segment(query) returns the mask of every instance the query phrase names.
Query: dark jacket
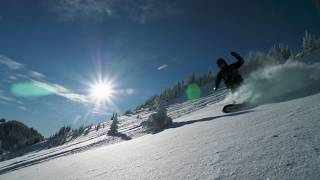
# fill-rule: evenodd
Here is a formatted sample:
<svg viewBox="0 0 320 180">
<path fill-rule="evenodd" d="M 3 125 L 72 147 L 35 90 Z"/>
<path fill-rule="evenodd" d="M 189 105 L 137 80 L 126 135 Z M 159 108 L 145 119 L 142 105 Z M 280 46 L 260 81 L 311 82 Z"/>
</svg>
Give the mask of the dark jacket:
<svg viewBox="0 0 320 180">
<path fill-rule="evenodd" d="M 238 70 L 244 63 L 244 62 L 243 58 L 239 55 L 235 53 L 233 54 L 232 54 L 237 60 L 238 61 L 234 63 L 229 65 L 226 65 L 226 68 L 220 71 L 217 75 L 215 85 L 216 83 L 216 88 L 217 90 L 221 82 L 221 80 L 225 80 L 224 81 L 226 88 L 230 89 L 233 91 L 239 87 L 242 84 L 243 80 L 243 79 Z"/>
</svg>

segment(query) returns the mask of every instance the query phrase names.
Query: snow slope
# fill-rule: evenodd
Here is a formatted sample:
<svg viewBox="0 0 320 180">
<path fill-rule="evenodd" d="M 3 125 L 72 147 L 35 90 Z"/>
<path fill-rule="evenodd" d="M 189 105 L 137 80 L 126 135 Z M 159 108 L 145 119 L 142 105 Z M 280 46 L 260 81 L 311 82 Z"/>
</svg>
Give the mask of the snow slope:
<svg viewBox="0 0 320 180">
<path fill-rule="evenodd" d="M 122 117 L 122 133 L 136 131 L 132 135 L 140 133 L 140 137 L 127 141 L 118 140 L 123 142 L 107 145 L 102 145 L 75 153 L 74 149 L 90 146 L 95 142 L 99 142 L 98 137 L 103 143 L 107 139 L 105 135 L 98 136 L 99 131 L 90 133 L 88 137 L 82 137 L 63 146 L 47 150 L 31 153 L 24 156 L 0 163 L 0 179 L 138 179 L 316 179 L 320 179 L 320 93 L 288 101 L 273 103 L 262 105 L 250 110 L 226 115 L 221 112 L 224 102 L 220 101 L 224 96 L 224 92 L 194 101 L 171 105 L 168 112 L 174 119 L 174 124 L 171 128 L 156 134 L 143 135 L 138 123 L 148 116 L 151 112 L 143 111 L 140 119 L 133 117 Z"/>
</svg>

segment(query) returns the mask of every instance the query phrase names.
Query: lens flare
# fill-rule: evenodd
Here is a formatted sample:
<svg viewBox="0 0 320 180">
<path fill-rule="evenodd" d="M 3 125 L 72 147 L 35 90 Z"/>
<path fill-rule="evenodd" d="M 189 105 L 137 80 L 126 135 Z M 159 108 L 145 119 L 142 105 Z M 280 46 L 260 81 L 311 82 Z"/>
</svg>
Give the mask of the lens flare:
<svg viewBox="0 0 320 180">
<path fill-rule="evenodd" d="M 189 84 L 186 91 L 186 94 L 189 100 L 192 100 L 200 98 L 201 94 L 201 90 L 198 85 L 194 83 L 195 84 Z"/>
<path fill-rule="evenodd" d="M 25 82 L 21 83 L 17 83 L 12 85 L 11 89 L 11 93 L 16 96 L 25 97 L 30 97 L 45 96 L 55 94 L 57 91 L 54 87 L 48 84 L 40 82 Z"/>
</svg>

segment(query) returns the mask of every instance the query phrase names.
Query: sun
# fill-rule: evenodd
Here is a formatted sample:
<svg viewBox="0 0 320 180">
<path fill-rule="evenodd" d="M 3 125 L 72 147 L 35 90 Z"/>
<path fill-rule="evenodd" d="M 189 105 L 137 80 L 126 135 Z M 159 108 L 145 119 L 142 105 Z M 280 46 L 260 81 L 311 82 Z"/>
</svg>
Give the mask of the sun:
<svg viewBox="0 0 320 180">
<path fill-rule="evenodd" d="M 96 82 L 90 86 L 90 90 L 89 91 L 90 97 L 92 97 L 95 101 L 100 102 L 108 101 L 113 97 L 114 93 L 114 91 L 112 83 L 108 82 Z"/>
</svg>

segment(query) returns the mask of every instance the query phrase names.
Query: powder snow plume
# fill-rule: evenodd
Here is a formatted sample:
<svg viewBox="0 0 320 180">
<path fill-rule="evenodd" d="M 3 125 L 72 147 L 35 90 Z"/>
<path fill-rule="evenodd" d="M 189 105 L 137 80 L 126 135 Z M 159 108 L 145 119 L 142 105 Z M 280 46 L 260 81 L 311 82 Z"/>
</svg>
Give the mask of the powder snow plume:
<svg viewBox="0 0 320 180">
<path fill-rule="evenodd" d="M 320 63 L 307 64 L 302 62 L 296 61 L 292 61 L 288 60 L 287 62 L 283 64 L 273 65 L 254 72 L 249 75 L 245 80 L 244 84 L 234 95 L 226 97 L 226 101 L 233 99 L 236 99 L 237 102 L 250 102 L 256 104 L 271 102 L 279 102 L 306 96 L 311 95 L 315 93 L 320 92 Z"/>
</svg>

